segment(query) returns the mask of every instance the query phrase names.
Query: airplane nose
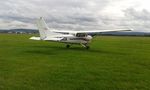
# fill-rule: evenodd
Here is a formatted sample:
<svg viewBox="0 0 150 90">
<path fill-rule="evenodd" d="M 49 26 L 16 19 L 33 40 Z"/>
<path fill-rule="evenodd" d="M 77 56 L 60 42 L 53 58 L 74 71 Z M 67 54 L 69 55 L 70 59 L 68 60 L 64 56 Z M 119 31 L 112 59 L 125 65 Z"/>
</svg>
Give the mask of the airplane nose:
<svg viewBox="0 0 150 90">
<path fill-rule="evenodd" d="M 89 41 L 90 40 L 92 39 L 92 36 L 89 36 L 87 37 Z"/>
</svg>

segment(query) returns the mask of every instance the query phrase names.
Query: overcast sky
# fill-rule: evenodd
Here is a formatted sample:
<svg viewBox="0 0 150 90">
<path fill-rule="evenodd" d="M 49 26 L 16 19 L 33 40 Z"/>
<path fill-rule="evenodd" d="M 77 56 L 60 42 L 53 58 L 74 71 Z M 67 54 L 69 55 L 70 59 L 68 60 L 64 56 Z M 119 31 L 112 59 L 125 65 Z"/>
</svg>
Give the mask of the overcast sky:
<svg viewBox="0 0 150 90">
<path fill-rule="evenodd" d="M 0 0 L 0 29 L 23 28 L 31 28 L 36 29 L 35 23 L 37 19 L 38 18 L 42 16 L 43 17 L 44 17 L 49 26 L 49 27 L 57 29 L 68 29 L 77 30 L 84 29 L 88 30 L 97 29 L 105 29 L 126 28 L 132 28 L 138 31 L 149 31 L 150 29 L 150 0 Z"/>
</svg>

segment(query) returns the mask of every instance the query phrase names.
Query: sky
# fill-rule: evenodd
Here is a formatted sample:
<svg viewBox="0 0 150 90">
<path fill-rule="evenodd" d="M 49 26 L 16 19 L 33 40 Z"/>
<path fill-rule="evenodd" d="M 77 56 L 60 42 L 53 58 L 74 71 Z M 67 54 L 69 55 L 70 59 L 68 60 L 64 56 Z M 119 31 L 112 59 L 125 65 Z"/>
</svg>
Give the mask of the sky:
<svg viewBox="0 0 150 90">
<path fill-rule="evenodd" d="M 14 29 L 18 28 L 33 29 L 37 29 L 36 24 L 36 20 L 40 17 L 44 17 L 49 27 L 54 29 L 75 30 L 85 30 L 106 29 L 113 29 L 128 28 L 132 28 L 136 31 L 146 31 L 150 32 L 150 0 L 0 0 L 0 29 Z"/>
</svg>

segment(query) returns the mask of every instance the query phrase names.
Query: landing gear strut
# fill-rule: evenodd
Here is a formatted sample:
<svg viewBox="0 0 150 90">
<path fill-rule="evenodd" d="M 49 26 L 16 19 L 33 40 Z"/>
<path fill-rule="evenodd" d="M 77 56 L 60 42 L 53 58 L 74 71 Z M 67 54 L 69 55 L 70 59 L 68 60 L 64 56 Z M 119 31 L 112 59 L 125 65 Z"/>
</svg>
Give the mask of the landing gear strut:
<svg viewBox="0 0 150 90">
<path fill-rule="evenodd" d="M 90 49 L 90 46 L 86 46 L 86 49 Z"/>
<path fill-rule="evenodd" d="M 87 49 L 90 49 L 90 46 L 87 44 L 80 44 Z"/>
</svg>

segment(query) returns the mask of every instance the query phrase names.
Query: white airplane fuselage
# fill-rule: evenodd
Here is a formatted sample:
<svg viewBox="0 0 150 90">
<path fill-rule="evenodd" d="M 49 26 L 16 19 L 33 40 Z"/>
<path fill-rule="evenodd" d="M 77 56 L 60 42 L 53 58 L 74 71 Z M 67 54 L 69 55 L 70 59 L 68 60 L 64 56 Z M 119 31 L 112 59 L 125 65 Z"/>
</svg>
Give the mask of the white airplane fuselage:
<svg viewBox="0 0 150 90">
<path fill-rule="evenodd" d="M 64 38 L 58 42 L 60 42 L 68 44 L 89 44 L 92 39 L 93 38 L 89 35 L 88 35 L 84 37 L 77 37 L 73 35 L 70 35 L 66 37 L 62 37 Z M 56 39 L 56 41 L 57 41 L 57 40 Z"/>
</svg>

